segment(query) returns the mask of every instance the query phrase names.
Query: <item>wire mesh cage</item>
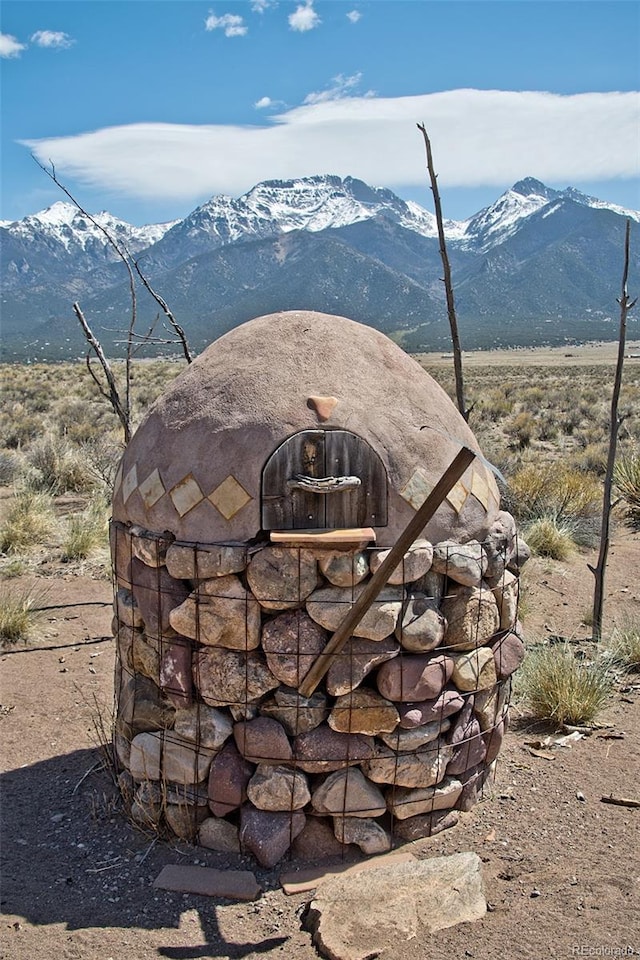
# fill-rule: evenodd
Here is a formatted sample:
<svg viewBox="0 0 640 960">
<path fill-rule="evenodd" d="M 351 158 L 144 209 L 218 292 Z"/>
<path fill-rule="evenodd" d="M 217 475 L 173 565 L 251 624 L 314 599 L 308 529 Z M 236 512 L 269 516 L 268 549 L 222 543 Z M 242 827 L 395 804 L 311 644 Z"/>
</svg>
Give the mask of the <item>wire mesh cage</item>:
<svg viewBox="0 0 640 960">
<path fill-rule="evenodd" d="M 211 544 L 187 542 L 114 520 L 111 527 L 115 599 L 114 633 L 117 638 L 115 752 L 131 791 L 131 814 L 136 821 L 218 849 L 247 851 L 268 867 L 285 856 L 313 856 L 313 851 L 345 853 L 355 844 L 366 854 L 381 853 L 402 842 L 428 836 L 456 823 L 458 811 L 471 809 L 491 781 L 508 721 L 511 676 L 525 656 L 518 616 L 518 572 L 524 557 L 511 516 L 502 512 L 484 542 L 414 541 L 341 650 L 332 655 L 314 692 L 299 690 L 331 638 L 389 552 L 364 541 L 295 545 L 293 540 Z"/>
</svg>

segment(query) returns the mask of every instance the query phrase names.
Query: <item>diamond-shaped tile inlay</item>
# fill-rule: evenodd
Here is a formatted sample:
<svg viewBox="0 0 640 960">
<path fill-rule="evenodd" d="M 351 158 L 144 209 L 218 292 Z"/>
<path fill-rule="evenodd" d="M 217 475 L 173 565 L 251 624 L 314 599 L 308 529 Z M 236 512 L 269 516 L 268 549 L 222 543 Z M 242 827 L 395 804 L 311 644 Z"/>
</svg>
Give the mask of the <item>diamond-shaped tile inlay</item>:
<svg viewBox="0 0 640 960">
<path fill-rule="evenodd" d="M 459 480 L 446 496 L 446 499 L 456 512 L 459 514 L 468 496 L 469 491 L 467 489 Z"/>
<path fill-rule="evenodd" d="M 122 493 L 123 501 L 126 502 L 137 487 L 137 469 L 135 463 L 127 473 L 124 478 L 122 484 Z"/>
<path fill-rule="evenodd" d="M 175 485 L 169 492 L 172 501 L 177 511 L 181 517 L 183 516 L 196 506 L 204 499 L 204 495 L 191 472 Z"/>
<path fill-rule="evenodd" d="M 485 468 L 481 468 L 475 467 L 472 474 L 471 492 L 487 511 L 492 498 L 490 488 L 487 480 L 487 476 Z"/>
<path fill-rule="evenodd" d="M 150 509 L 166 492 L 157 467 L 139 486 L 139 491 L 147 509 Z"/>
<path fill-rule="evenodd" d="M 230 474 L 208 497 L 210 501 L 222 515 L 226 520 L 230 520 L 244 506 L 253 499 L 240 483 Z"/>
<path fill-rule="evenodd" d="M 431 491 L 433 485 L 426 473 L 418 466 L 404 487 L 400 490 L 400 494 L 416 511 L 422 505 Z"/>
<path fill-rule="evenodd" d="M 114 480 L 114 484 L 113 488 L 115 493 L 117 493 L 120 487 L 121 481 L 122 483 L 123 467 L 122 460 L 121 460 L 116 472 Z"/>
</svg>

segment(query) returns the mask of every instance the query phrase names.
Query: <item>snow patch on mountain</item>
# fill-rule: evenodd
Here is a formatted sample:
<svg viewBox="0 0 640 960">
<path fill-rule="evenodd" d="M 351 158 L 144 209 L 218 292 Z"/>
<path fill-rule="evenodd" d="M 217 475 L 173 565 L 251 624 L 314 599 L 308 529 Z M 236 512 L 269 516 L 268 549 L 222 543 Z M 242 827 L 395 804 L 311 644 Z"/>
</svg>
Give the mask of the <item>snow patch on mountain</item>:
<svg viewBox="0 0 640 960">
<path fill-rule="evenodd" d="M 103 229 L 117 242 L 135 254 L 158 241 L 177 221 L 165 224 L 155 224 L 139 227 L 130 224 L 105 211 L 88 217 L 70 202 L 58 201 L 45 209 L 18 221 L 1 223 L 13 236 L 27 244 L 42 242 L 58 243 L 69 253 L 110 246 Z"/>
<path fill-rule="evenodd" d="M 591 196 L 587 195 L 572 187 L 569 187 L 562 191 L 562 196 L 589 207 L 596 209 L 604 209 L 609 210 L 619 215 L 630 218 L 640 223 L 640 211 L 625 208 L 619 205 L 603 201 Z"/>
<path fill-rule="evenodd" d="M 495 203 L 484 209 L 466 222 L 464 232 L 461 238 L 463 246 L 478 248 L 484 252 L 516 233 L 523 221 L 546 206 L 557 192 L 551 190 L 541 183 L 531 178 L 519 182 L 503 194 Z"/>
</svg>

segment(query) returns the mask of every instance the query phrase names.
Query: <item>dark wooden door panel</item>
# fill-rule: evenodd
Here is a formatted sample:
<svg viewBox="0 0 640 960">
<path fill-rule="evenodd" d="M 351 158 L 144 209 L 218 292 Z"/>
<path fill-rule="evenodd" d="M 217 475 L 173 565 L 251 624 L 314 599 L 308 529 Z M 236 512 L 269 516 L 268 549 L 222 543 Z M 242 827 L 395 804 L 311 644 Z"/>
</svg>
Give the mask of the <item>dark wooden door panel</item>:
<svg viewBox="0 0 640 960">
<path fill-rule="evenodd" d="M 378 455 L 364 440 L 347 431 L 312 431 L 297 433 L 276 449 L 264 467 L 262 481 L 262 525 L 265 530 L 344 528 L 372 525 L 383 526 L 387 521 L 387 480 L 385 468 Z M 360 479 L 360 485 L 328 493 L 319 493 L 291 487 L 289 482 L 299 476 L 317 478 L 354 476 Z"/>
</svg>

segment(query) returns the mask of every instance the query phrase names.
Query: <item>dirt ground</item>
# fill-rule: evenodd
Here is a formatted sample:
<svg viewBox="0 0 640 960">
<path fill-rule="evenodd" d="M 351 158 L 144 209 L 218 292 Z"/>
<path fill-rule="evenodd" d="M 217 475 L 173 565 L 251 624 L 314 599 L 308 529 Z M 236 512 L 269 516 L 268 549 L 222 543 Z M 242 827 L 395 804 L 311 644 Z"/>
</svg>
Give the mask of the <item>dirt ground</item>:
<svg viewBox="0 0 640 960">
<path fill-rule="evenodd" d="M 149 960 L 153 958 L 280 958 L 284 960 L 311 960 L 317 956 L 310 934 L 302 929 L 301 914 L 310 895 L 286 897 L 278 886 L 278 871 L 256 870 L 250 860 L 219 855 L 198 847 L 160 842 L 133 827 L 120 811 L 112 782 L 100 763 L 98 727 L 111 721 L 114 645 L 109 635 L 111 590 L 109 582 L 61 573 L 51 582 L 50 608 L 33 641 L 7 648 L 1 653 L 2 833 L 3 858 L 0 929 L 0 959 L 14 960 Z M 453 957 L 520 958 L 640 955 L 640 810 L 601 803 L 601 796 L 640 797 L 640 676 L 620 684 L 600 721 L 609 725 L 570 746 L 549 751 L 554 760 L 532 754 L 527 743 L 554 730 L 533 724 L 516 702 L 512 712 L 513 724 L 501 751 L 496 788 L 452 830 L 411 846 L 417 856 L 428 857 L 469 850 L 481 856 L 489 911 L 483 920 L 388 947 L 383 960 L 428 960 Z M 565 637 L 579 645 L 590 635 L 582 620 L 589 609 L 593 582 L 583 554 L 563 564 L 533 560 L 525 571 L 525 625 L 529 636 Z M 160 891 L 151 885 L 164 864 L 179 863 L 254 869 L 265 891 L 260 901 L 246 904 Z M 640 536 L 620 527 L 613 538 L 607 582 L 606 626 L 629 617 L 640 618 Z"/>
</svg>

